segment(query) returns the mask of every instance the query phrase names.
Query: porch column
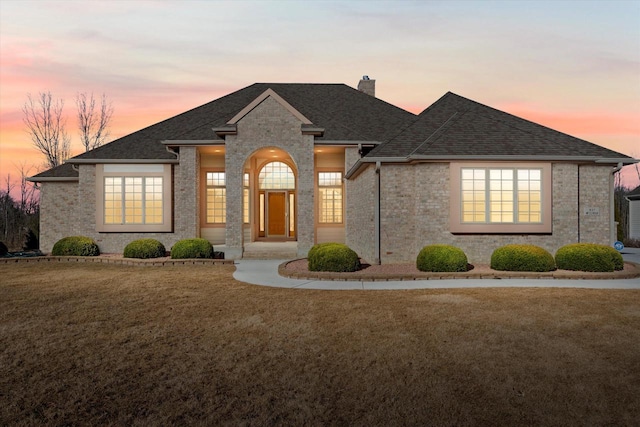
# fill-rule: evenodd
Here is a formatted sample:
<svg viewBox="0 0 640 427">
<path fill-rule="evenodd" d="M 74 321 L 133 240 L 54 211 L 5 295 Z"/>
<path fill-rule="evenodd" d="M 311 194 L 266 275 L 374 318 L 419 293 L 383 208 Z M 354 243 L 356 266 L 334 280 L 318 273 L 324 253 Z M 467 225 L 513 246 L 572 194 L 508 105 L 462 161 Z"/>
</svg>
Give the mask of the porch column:
<svg viewBox="0 0 640 427">
<path fill-rule="evenodd" d="M 176 219 L 175 224 L 175 233 L 177 239 L 181 239 L 199 237 L 199 225 L 200 221 L 199 208 L 200 204 L 199 195 L 200 176 L 199 157 L 196 147 L 185 146 L 180 148 L 180 164 L 176 166 L 175 183 L 175 212 L 179 212 L 179 215 L 173 215 Z"/>
<path fill-rule="evenodd" d="M 235 150 L 236 144 L 227 144 L 225 155 L 226 202 L 225 259 L 238 259 L 242 258 L 243 250 L 243 170 L 245 159 L 243 154 L 239 150 Z"/>
<path fill-rule="evenodd" d="M 298 227 L 297 236 L 299 257 L 306 257 L 309 250 L 315 243 L 315 207 L 314 198 L 315 194 L 314 187 L 315 180 L 313 144 L 313 137 L 308 137 L 309 141 L 293 153 L 298 168 L 297 207 L 297 217 Z"/>
</svg>

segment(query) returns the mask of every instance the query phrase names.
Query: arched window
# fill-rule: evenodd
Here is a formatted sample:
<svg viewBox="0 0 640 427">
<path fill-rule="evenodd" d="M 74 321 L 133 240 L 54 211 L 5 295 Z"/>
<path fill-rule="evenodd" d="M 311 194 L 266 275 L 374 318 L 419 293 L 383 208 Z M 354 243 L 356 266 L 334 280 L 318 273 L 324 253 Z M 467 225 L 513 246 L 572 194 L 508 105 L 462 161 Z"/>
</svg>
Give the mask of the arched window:
<svg viewBox="0 0 640 427">
<path fill-rule="evenodd" d="M 280 189 L 283 190 L 295 190 L 295 177 L 291 168 L 286 164 L 282 162 L 272 162 L 265 165 L 260 172 L 258 178 L 258 185 L 260 190 Z"/>
</svg>

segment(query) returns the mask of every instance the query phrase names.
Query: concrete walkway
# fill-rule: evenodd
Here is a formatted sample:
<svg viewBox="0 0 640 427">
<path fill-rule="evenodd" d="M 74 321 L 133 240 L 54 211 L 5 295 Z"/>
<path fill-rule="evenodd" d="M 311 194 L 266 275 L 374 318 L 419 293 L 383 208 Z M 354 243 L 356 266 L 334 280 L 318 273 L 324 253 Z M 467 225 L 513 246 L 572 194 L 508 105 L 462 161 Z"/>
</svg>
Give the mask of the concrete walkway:
<svg viewBox="0 0 640 427">
<path fill-rule="evenodd" d="M 426 289 L 459 288 L 503 287 L 555 287 L 605 289 L 640 289 L 640 279 L 592 280 L 547 279 L 466 279 L 425 280 L 403 281 L 339 281 L 317 280 L 299 280 L 282 277 L 278 273 L 278 266 L 287 260 L 252 260 L 244 259 L 236 262 L 235 280 L 257 285 L 286 288 L 316 289 L 329 290 L 352 290 L 356 289 L 379 290 Z M 627 261 L 635 262 L 640 264 L 640 249 L 629 248 L 622 251 L 623 258 Z"/>
</svg>

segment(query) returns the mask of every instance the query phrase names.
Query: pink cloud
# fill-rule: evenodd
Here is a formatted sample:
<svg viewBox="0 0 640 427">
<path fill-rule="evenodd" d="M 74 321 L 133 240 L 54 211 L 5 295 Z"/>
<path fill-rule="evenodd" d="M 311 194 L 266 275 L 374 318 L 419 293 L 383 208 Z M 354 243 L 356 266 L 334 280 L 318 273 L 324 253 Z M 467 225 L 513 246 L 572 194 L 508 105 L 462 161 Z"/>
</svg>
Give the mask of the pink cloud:
<svg viewBox="0 0 640 427">
<path fill-rule="evenodd" d="M 627 112 L 613 113 L 609 111 L 581 111 L 577 112 L 559 111 L 545 111 L 520 105 L 503 105 L 498 108 L 509 113 L 563 132 L 576 136 L 581 134 L 600 135 L 620 135 L 640 137 L 640 112 Z"/>
</svg>

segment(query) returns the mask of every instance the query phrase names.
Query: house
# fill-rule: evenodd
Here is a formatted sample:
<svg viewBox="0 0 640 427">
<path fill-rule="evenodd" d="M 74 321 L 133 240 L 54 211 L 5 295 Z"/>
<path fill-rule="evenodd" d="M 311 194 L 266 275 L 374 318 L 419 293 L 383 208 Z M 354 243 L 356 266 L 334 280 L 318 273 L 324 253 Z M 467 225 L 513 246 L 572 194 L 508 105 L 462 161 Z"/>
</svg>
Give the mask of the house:
<svg viewBox="0 0 640 427">
<path fill-rule="evenodd" d="M 296 241 L 298 256 L 304 257 L 313 244 L 330 241 L 345 242 L 365 260 L 375 263 L 413 262 L 420 248 L 431 243 L 452 244 L 464 249 L 471 262 L 488 262 L 493 249 L 509 243 L 532 243 L 554 252 L 561 245 L 578 242 L 612 243 L 613 223 L 613 173 L 623 165 L 635 162 L 632 158 L 489 107 L 449 92 L 417 116 L 375 97 L 375 81 L 364 77 L 355 89 L 343 84 L 277 84 L 257 83 L 75 157 L 60 166 L 30 178 L 41 185 L 41 249 L 47 253 L 58 239 L 74 234 L 93 237 L 103 252 L 121 253 L 128 242 L 143 237 L 157 238 L 168 248 L 182 238 L 205 237 L 229 259 L 242 258 L 246 243 L 257 241 Z"/>
<path fill-rule="evenodd" d="M 628 238 L 633 239 L 640 240 L 640 185 L 627 194 L 626 197 L 629 202 L 629 208 L 628 225 L 629 223 Z"/>
</svg>

